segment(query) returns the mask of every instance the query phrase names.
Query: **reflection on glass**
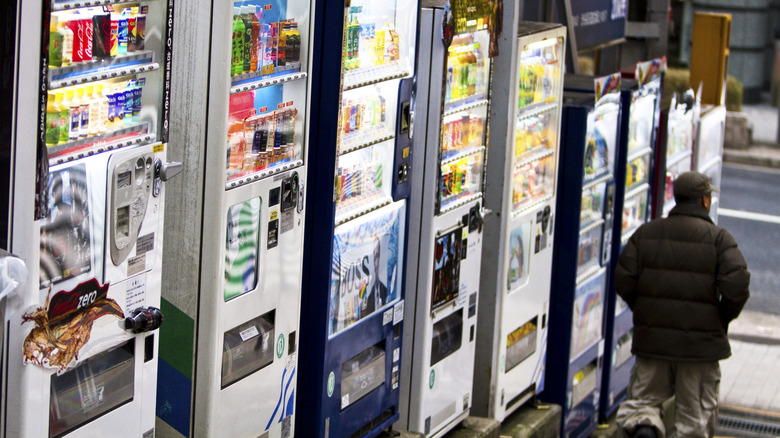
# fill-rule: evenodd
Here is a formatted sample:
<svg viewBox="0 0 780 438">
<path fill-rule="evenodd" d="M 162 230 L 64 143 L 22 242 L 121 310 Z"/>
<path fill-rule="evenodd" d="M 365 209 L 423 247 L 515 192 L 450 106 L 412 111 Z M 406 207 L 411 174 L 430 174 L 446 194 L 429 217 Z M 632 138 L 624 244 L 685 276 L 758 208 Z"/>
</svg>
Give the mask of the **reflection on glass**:
<svg viewBox="0 0 780 438">
<path fill-rule="evenodd" d="M 40 232 L 40 283 L 43 287 L 92 270 L 92 235 L 94 231 L 90 223 L 92 219 L 90 209 L 89 190 L 86 171 L 86 167 L 83 163 L 49 173 L 48 190 L 48 217 L 42 221 Z M 129 212 L 125 211 L 125 233 L 129 233 Z"/>
<path fill-rule="evenodd" d="M 531 250 L 530 246 L 531 242 L 531 228 L 532 222 L 528 222 L 514 229 L 510 232 L 509 244 L 510 252 L 509 267 L 507 277 L 507 290 L 511 291 L 516 289 L 528 281 L 529 263 L 529 258 Z"/>
<path fill-rule="evenodd" d="M 227 213 L 227 222 L 224 281 L 224 297 L 226 301 L 255 289 L 258 281 L 257 270 L 259 259 L 260 217 L 261 207 L 261 199 L 258 197 L 230 207 Z"/>
</svg>

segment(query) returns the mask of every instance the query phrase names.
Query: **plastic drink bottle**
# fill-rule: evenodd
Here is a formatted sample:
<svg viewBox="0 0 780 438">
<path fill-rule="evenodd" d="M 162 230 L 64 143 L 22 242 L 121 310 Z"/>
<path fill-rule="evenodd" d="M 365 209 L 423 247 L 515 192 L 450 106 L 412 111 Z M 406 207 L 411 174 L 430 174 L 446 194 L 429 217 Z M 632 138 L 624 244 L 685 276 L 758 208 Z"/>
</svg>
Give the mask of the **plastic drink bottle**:
<svg viewBox="0 0 780 438">
<path fill-rule="evenodd" d="M 80 110 L 80 117 L 79 138 L 85 138 L 88 136 L 89 128 L 89 97 L 85 95 L 85 86 L 80 86 L 76 88 L 76 100 L 78 101 Z"/>
<path fill-rule="evenodd" d="M 243 69 L 243 40 L 245 31 L 243 21 L 240 16 L 240 7 L 234 7 L 234 13 L 231 54 L 232 55 L 231 74 L 234 75 L 238 75 L 242 73 Z"/>
<path fill-rule="evenodd" d="M 65 91 L 58 91 L 55 93 L 56 97 L 55 103 L 59 106 L 60 110 L 59 133 L 59 138 L 58 143 L 64 143 L 68 141 L 68 137 L 69 113 L 69 103 L 64 101 Z"/>
<path fill-rule="evenodd" d="M 97 135 L 98 131 L 99 118 L 100 114 L 100 110 L 97 98 L 95 94 L 94 85 L 87 85 L 85 93 L 85 100 L 88 100 L 89 104 L 88 136 L 93 136 Z"/>
<path fill-rule="evenodd" d="M 104 91 L 104 87 L 103 83 L 95 83 L 94 101 L 98 109 L 97 124 L 97 133 L 102 134 L 106 132 L 108 127 L 108 119 L 109 103 Z"/>
<path fill-rule="evenodd" d="M 257 16 L 257 6 L 249 6 L 250 11 L 249 12 L 252 34 L 250 48 L 250 71 L 254 72 L 258 70 L 258 47 L 260 44 L 260 22 Z"/>
<path fill-rule="evenodd" d="M 68 25 L 66 21 L 63 21 L 59 23 L 58 31 L 63 35 L 62 50 L 62 66 L 68 66 L 72 63 L 73 53 L 73 32 Z"/>
<path fill-rule="evenodd" d="M 46 146 L 54 146 L 59 143 L 60 127 L 60 109 L 55 102 L 56 96 L 54 92 L 49 92 L 47 100 L 45 137 L 45 142 Z"/>
<path fill-rule="evenodd" d="M 80 109 L 79 103 L 75 99 L 75 90 L 71 88 L 66 91 L 66 99 L 69 104 L 69 113 L 68 136 L 69 141 L 78 140 L 81 120 Z"/>
<path fill-rule="evenodd" d="M 240 10 L 241 12 L 241 18 L 244 28 L 242 50 L 242 73 L 247 73 L 251 71 L 251 49 L 253 37 L 253 28 L 250 15 L 250 10 L 249 6 L 242 6 Z"/>
<path fill-rule="evenodd" d="M 63 53 L 62 49 L 63 41 L 63 34 L 58 30 L 57 17 L 52 17 L 51 20 L 49 39 L 48 58 L 49 68 L 58 68 L 62 66 L 63 60 Z"/>
</svg>

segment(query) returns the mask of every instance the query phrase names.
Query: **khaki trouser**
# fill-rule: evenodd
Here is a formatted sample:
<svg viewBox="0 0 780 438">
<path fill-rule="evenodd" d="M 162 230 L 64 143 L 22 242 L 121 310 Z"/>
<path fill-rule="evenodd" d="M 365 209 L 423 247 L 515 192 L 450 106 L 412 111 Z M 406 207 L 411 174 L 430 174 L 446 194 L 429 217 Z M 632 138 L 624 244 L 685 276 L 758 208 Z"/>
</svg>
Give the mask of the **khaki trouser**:
<svg viewBox="0 0 780 438">
<path fill-rule="evenodd" d="M 638 425 L 653 425 L 661 438 L 665 437 L 666 433 L 662 419 L 662 402 L 675 395 L 675 416 L 674 429 L 667 435 L 672 438 L 695 437 L 713 437 L 717 424 L 718 394 L 721 375 L 718 361 L 706 362 L 677 362 L 637 357 L 632 371 L 626 400 L 620 406 L 617 413 L 617 422 L 627 434 L 632 434 Z"/>
</svg>

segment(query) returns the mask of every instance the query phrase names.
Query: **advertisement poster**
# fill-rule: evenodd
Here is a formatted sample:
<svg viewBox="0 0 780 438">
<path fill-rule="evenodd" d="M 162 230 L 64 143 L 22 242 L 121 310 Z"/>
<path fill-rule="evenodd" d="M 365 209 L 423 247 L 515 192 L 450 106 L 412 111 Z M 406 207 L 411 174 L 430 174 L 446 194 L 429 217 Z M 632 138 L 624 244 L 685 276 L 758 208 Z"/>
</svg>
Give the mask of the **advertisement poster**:
<svg viewBox="0 0 780 438">
<path fill-rule="evenodd" d="M 603 271 L 602 274 L 594 276 L 579 286 L 577 287 L 574 304 L 572 334 L 571 353 L 572 358 L 576 357 L 589 347 L 599 341 L 602 336 L 602 321 L 603 311 L 602 307 L 606 276 Z"/>
<path fill-rule="evenodd" d="M 509 249 L 509 267 L 507 277 L 507 290 L 511 291 L 516 289 L 527 282 L 529 267 L 529 261 L 531 233 L 531 222 L 529 222 L 512 230 L 510 234 Z"/>
<path fill-rule="evenodd" d="M 120 321 L 124 319 L 124 313 L 116 301 L 108 297 L 109 284 L 100 284 L 94 277 L 70 290 L 47 295 L 44 305 L 22 315 L 22 324 L 32 323 L 33 327 L 27 336 L 23 344 L 25 362 L 48 368 L 54 368 L 61 372 L 65 370 L 74 362 L 83 356 L 82 349 L 90 340 L 94 323 L 104 315 Z"/>
<path fill-rule="evenodd" d="M 48 215 L 41 223 L 40 258 L 40 284 L 42 288 L 92 270 L 92 240 L 90 222 L 91 216 L 86 167 L 84 163 L 53 171 L 49 175 L 47 187 Z"/>
<path fill-rule="evenodd" d="M 431 311 L 436 309 L 457 298 L 459 293 L 460 277 L 459 278 L 462 247 L 462 242 L 463 228 L 461 227 L 447 233 L 437 238 L 435 243 L 434 264 L 433 291 L 431 306 Z"/>
<path fill-rule="evenodd" d="M 400 257 L 403 250 L 402 244 L 399 240 L 402 235 L 403 205 L 396 205 L 368 214 L 362 219 L 337 227 L 334 237 L 330 297 L 330 321 L 329 334 L 333 335 L 376 312 L 399 297 L 398 280 L 401 274 Z"/>
<path fill-rule="evenodd" d="M 259 197 L 231 206 L 227 214 L 227 221 L 224 288 L 224 300 L 226 301 L 256 289 L 258 279 L 259 237 L 261 201 Z"/>
</svg>

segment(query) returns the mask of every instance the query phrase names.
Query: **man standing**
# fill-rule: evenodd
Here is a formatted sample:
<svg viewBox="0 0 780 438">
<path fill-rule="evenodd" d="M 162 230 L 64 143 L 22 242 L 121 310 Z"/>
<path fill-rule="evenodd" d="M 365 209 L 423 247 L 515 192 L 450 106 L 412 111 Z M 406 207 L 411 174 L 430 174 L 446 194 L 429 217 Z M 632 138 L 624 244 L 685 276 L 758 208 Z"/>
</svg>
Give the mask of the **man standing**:
<svg viewBox="0 0 780 438">
<path fill-rule="evenodd" d="M 632 352 L 636 357 L 626 400 L 621 405 L 617 414 L 617 422 L 630 437 L 665 437 L 665 431 L 661 416 L 662 403 L 671 396 L 676 395 L 674 437 L 713 437 L 716 426 L 720 375 L 719 361 L 732 355 L 727 336 L 728 324 L 738 316 L 748 298 L 750 277 L 745 260 L 734 239 L 727 231 L 715 225 L 709 217 L 713 187 L 708 177 L 700 172 L 686 172 L 678 177 L 674 184 L 675 206 L 666 218 L 643 224 L 632 236 L 620 256 L 615 278 L 616 291 L 627 303 L 633 312 L 634 326 Z"/>
</svg>

